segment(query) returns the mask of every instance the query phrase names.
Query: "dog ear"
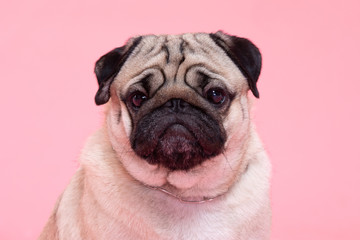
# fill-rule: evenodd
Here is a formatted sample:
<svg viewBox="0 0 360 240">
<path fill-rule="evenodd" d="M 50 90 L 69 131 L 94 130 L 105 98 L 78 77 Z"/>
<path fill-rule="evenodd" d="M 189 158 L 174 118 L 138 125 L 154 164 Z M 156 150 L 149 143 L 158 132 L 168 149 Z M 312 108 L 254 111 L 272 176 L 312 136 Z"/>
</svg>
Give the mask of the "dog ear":
<svg viewBox="0 0 360 240">
<path fill-rule="evenodd" d="M 114 79 L 121 69 L 123 65 L 132 52 L 135 48 L 141 41 L 141 37 L 139 37 L 129 41 L 126 45 L 115 49 L 104 55 L 96 62 L 95 67 L 95 72 L 99 86 L 99 88 L 95 96 L 95 104 L 100 105 L 107 103 L 110 98 L 110 87 Z"/>
<path fill-rule="evenodd" d="M 246 77 L 250 88 L 255 97 L 259 98 L 259 93 L 256 84 L 260 74 L 262 61 L 261 55 L 259 50 L 252 42 L 247 39 L 234 36 L 226 34 L 221 31 L 209 35 L 217 45 L 223 49 L 228 56 L 236 65 Z"/>
</svg>

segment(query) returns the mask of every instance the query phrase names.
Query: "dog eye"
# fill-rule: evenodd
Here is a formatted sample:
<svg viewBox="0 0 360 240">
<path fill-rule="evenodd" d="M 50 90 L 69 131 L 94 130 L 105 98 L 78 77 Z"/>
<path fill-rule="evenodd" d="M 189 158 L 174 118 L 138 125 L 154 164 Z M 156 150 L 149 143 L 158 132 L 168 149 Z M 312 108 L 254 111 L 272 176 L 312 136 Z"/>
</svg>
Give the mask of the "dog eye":
<svg viewBox="0 0 360 240">
<path fill-rule="evenodd" d="M 147 96 L 143 93 L 139 91 L 138 91 L 134 92 L 134 93 L 130 95 L 130 99 L 131 103 L 134 108 L 139 108 L 143 103 L 143 102 L 147 100 Z"/>
<path fill-rule="evenodd" d="M 209 89 L 206 93 L 206 96 L 209 102 L 212 102 L 210 103 L 218 105 L 223 104 L 226 98 L 226 92 L 225 94 L 224 90 L 217 88 L 211 88 L 213 89 Z"/>
</svg>

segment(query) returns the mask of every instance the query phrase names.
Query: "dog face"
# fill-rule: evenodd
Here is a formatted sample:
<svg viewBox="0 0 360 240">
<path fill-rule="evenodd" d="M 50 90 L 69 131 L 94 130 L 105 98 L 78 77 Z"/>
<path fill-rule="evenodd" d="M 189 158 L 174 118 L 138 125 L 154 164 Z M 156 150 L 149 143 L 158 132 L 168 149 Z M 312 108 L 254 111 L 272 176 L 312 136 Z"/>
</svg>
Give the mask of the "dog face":
<svg viewBox="0 0 360 240">
<path fill-rule="evenodd" d="M 98 105 L 108 103 L 107 126 L 110 142 L 127 172 L 134 178 L 147 185 L 164 188 L 185 199 L 196 200 L 217 196 L 227 190 L 246 164 L 241 159 L 246 152 L 247 138 L 251 130 L 247 92 L 249 88 L 255 96 L 259 96 L 256 84 L 261 69 L 261 56 L 258 49 L 248 40 L 218 32 L 214 34 L 201 33 L 180 35 L 144 36 L 130 39 L 125 46 L 113 50 L 100 58 L 96 63 L 95 70 L 99 85 L 95 100 Z"/>
</svg>

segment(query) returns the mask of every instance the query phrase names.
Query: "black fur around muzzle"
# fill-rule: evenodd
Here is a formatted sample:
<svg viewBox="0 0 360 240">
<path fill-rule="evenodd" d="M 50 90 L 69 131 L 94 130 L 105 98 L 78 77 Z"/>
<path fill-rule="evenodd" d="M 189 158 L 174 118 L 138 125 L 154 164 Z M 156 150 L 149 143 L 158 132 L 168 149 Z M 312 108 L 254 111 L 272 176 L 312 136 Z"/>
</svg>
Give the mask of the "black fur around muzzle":
<svg viewBox="0 0 360 240">
<path fill-rule="evenodd" d="M 158 164 L 172 170 L 188 170 L 200 164 L 206 160 L 221 153 L 223 149 L 226 138 L 225 132 L 215 119 L 198 108 L 180 99 L 171 99 L 160 107 L 142 117 L 134 127 L 131 137 L 132 147 L 137 154 L 151 164 Z"/>
</svg>

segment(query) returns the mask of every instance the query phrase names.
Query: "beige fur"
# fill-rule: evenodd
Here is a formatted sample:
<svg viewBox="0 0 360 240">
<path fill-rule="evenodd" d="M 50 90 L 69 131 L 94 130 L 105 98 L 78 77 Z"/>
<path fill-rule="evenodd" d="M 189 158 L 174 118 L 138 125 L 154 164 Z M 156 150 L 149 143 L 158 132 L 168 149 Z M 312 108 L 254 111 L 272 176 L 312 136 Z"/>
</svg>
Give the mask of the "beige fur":
<svg viewBox="0 0 360 240">
<path fill-rule="evenodd" d="M 42 234 L 39 239 L 106 239 L 187 240 L 195 239 L 232 240 L 269 240 L 271 216 L 269 197 L 270 164 L 249 116 L 250 108 L 245 77 L 226 54 L 209 38 L 208 34 L 186 34 L 173 36 L 146 36 L 125 63 L 111 86 L 111 98 L 107 105 L 106 120 L 102 128 L 89 138 L 82 152 L 80 159 L 81 166 L 60 199 Z M 156 77 L 153 83 L 154 88 L 165 81 L 159 72 L 159 68 L 163 69 L 168 85 L 157 92 L 151 100 L 153 105 L 160 105 L 172 97 L 180 97 L 191 103 L 206 106 L 206 101 L 194 96 L 184 83 L 185 70 L 189 69 L 187 78 L 190 84 L 196 71 L 202 71 L 216 79 L 212 84 L 222 84 L 238 94 L 232 102 L 227 114 L 221 115 L 223 126 L 228 136 L 223 153 L 187 171 L 171 171 L 163 167 L 149 164 L 135 154 L 130 145 L 129 137 L 132 130 L 129 112 L 121 99 L 137 80 L 150 72 Z M 179 66 L 181 55 L 179 49 L 180 40 L 184 40 L 188 43 L 184 51 L 187 59 Z M 146 186 L 162 187 L 179 198 Z M 214 198 L 214 200 L 201 203 L 182 202 L 177 198 L 187 201 L 198 201 L 202 199 Z M 160 49 L 166 43 L 169 50 L 169 57 Z M 166 57 L 170 58 L 170 63 L 166 63 Z M 119 122 L 119 111 L 122 117 Z"/>
</svg>

